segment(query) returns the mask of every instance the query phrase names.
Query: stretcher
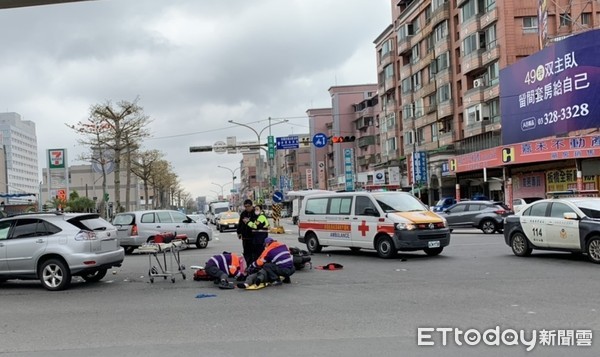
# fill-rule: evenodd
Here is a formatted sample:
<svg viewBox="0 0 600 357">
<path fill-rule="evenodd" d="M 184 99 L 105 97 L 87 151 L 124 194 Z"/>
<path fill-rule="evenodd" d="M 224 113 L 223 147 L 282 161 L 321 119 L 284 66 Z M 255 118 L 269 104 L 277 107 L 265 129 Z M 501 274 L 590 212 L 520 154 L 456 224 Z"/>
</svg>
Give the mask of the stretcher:
<svg viewBox="0 0 600 357">
<path fill-rule="evenodd" d="M 175 276 L 180 273 L 184 281 L 186 278 L 185 271 L 185 266 L 181 264 L 180 251 L 187 248 L 185 241 L 177 239 L 167 243 L 158 243 L 152 242 L 142 245 L 137 251 L 143 254 L 148 254 L 149 260 L 149 268 L 148 275 L 150 283 L 154 283 L 154 278 L 158 277 L 162 277 L 165 279 L 170 278 L 172 283 L 175 283 Z"/>
</svg>

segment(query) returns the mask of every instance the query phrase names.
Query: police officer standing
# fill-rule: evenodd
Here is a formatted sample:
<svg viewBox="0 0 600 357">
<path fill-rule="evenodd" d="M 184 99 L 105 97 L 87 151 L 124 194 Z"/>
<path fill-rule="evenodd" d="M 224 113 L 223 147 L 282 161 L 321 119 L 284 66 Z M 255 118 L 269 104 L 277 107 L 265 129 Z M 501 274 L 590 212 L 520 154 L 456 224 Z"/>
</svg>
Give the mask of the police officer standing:
<svg viewBox="0 0 600 357">
<path fill-rule="evenodd" d="M 252 262 L 258 259 L 262 253 L 264 249 L 265 239 L 267 238 L 269 231 L 269 222 L 267 218 L 262 209 L 262 205 L 256 205 L 254 211 L 254 215 L 255 219 L 248 222 L 248 227 L 252 228 L 253 240 L 253 257 Z"/>
<path fill-rule="evenodd" d="M 254 255 L 253 235 L 252 228 L 248 224 L 249 222 L 257 220 L 254 211 L 254 207 L 252 202 L 249 198 L 244 201 L 244 209 L 241 213 L 237 228 L 237 234 L 239 239 L 242 240 L 243 255 L 245 260 L 249 264 L 257 259 L 258 255 Z"/>
</svg>

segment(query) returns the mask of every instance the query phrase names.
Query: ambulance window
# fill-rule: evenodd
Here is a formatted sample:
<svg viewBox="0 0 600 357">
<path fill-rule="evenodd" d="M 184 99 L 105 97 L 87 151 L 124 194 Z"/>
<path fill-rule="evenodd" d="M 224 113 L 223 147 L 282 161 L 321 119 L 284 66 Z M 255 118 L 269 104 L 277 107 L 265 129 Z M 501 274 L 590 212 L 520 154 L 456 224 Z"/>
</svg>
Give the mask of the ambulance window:
<svg viewBox="0 0 600 357">
<path fill-rule="evenodd" d="M 331 198 L 330 201 L 330 205 L 328 214 L 342 214 L 349 215 L 351 210 L 352 198 L 353 197 L 341 197 L 337 198 Z"/>
<path fill-rule="evenodd" d="M 550 214 L 551 217 L 558 218 L 564 218 L 564 213 L 571 212 L 571 213 L 575 213 L 571 208 L 566 205 L 562 203 L 553 202 L 551 207 Z"/>
<path fill-rule="evenodd" d="M 316 198 L 307 200 L 305 212 L 307 214 L 326 214 L 327 210 L 327 207 L 329 199 L 327 198 Z"/>
<path fill-rule="evenodd" d="M 538 203 L 531 206 L 527 213 L 530 216 L 545 217 L 548 204 L 548 202 L 541 202 L 543 203 Z"/>
<path fill-rule="evenodd" d="M 355 215 L 361 215 L 368 216 L 373 214 L 369 214 L 369 211 L 374 212 L 378 212 L 375 206 L 369 197 L 361 196 L 357 196 L 355 202 L 356 200 L 355 207 Z M 369 210 L 366 210 L 370 208 L 373 211 Z"/>
</svg>

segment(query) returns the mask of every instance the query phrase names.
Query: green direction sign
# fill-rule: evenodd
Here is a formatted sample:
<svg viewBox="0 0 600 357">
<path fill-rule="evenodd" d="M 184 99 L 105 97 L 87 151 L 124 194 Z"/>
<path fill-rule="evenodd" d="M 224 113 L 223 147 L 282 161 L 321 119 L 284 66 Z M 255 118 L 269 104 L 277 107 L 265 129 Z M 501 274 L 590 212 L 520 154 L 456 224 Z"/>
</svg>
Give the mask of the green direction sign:
<svg viewBox="0 0 600 357">
<path fill-rule="evenodd" d="M 274 136 L 270 136 L 272 135 L 268 136 L 268 159 L 274 159 L 275 155 L 275 143 Z"/>
</svg>

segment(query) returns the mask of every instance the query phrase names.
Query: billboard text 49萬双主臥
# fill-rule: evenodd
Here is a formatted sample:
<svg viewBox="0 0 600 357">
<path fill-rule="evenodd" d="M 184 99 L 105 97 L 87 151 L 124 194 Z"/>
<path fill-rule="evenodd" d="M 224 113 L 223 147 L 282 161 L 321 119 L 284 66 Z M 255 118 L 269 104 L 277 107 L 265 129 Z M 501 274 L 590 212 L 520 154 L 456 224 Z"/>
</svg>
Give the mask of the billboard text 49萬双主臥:
<svg viewBox="0 0 600 357">
<path fill-rule="evenodd" d="M 596 127 L 599 125 L 600 103 L 598 99 L 600 95 L 600 30 L 593 30 L 566 38 L 543 50 L 525 58 L 500 71 L 500 104 L 502 119 L 502 141 L 504 145 L 532 140 L 578 130 Z"/>
</svg>

